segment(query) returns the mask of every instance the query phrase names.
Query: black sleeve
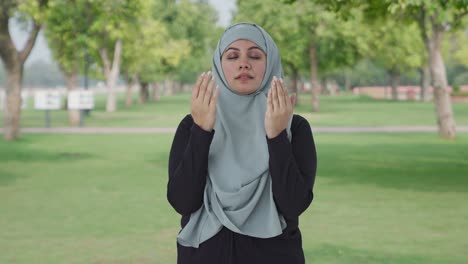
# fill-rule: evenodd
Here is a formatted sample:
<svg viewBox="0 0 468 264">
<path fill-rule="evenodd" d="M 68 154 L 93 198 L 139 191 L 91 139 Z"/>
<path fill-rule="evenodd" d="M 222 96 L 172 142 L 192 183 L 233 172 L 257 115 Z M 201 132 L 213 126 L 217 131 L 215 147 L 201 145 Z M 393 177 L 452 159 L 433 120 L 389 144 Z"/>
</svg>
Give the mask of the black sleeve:
<svg viewBox="0 0 468 264">
<path fill-rule="evenodd" d="M 292 138 L 291 142 L 288 140 L 286 130 L 276 137 L 271 139 L 267 139 L 270 158 L 269 163 L 270 172 L 272 179 L 272 191 L 276 205 L 280 213 L 289 218 L 297 217 L 308 208 L 313 198 L 313 188 L 315 180 L 317 164 L 317 158 L 315 145 L 310 125 L 302 116 L 294 115 L 293 121 L 291 126 Z"/>
<path fill-rule="evenodd" d="M 169 179 L 167 189 L 167 198 L 169 202 L 178 213 L 182 215 L 187 215 L 199 209 L 203 202 L 203 195 L 206 182 L 208 163 L 208 157 L 210 145 L 214 135 L 214 131 L 208 132 L 204 130 L 194 123 L 191 116 L 187 115 L 181 122 L 177 128 L 170 152 L 169 161 Z"/>
</svg>

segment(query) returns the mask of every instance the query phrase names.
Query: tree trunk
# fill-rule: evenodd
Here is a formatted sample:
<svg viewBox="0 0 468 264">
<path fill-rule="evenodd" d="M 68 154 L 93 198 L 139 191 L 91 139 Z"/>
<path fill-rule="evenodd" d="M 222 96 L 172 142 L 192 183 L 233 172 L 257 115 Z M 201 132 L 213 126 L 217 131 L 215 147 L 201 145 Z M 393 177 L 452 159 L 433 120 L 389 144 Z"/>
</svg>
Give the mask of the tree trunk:
<svg viewBox="0 0 468 264">
<path fill-rule="evenodd" d="M 299 78 L 297 82 L 298 82 L 298 91 L 303 92 L 304 92 L 305 88 L 304 87 L 304 82 L 303 80 Z"/>
<path fill-rule="evenodd" d="M 127 74 L 126 78 L 126 93 L 125 106 L 128 108 L 132 107 L 133 103 L 133 87 L 136 85 L 138 76 L 136 74 L 131 77 L 130 78 Z"/>
<path fill-rule="evenodd" d="M 17 66 L 7 69 L 6 70 L 7 74 L 6 79 L 6 103 L 4 111 L 4 140 L 10 141 L 19 138 L 20 126 L 21 106 L 22 102 L 21 93 L 22 69 L 22 65 L 15 65 Z"/>
<path fill-rule="evenodd" d="M 345 69 L 344 74 L 344 87 L 346 92 L 352 91 L 351 90 L 351 70 L 349 69 Z"/>
<path fill-rule="evenodd" d="M 447 85 L 446 70 L 441 51 L 441 46 L 445 29 L 441 22 L 439 22 L 440 18 L 437 12 L 430 17 L 428 17 L 424 8 L 422 8 L 419 16 L 418 23 L 422 38 L 425 44 L 429 60 L 430 72 L 432 80 L 432 86 L 434 90 L 434 100 L 436 111 L 439 134 L 441 137 L 449 139 L 454 139 L 456 135 L 456 126 L 453 114 L 451 99 L 447 89 Z M 430 21 L 431 30 L 428 30 L 426 25 Z M 430 38 L 428 32 L 432 33 Z"/>
<path fill-rule="evenodd" d="M 130 81 L 132 82 L 126 84 L 126 91 L 125 104 L 126 108 L 128 108 L 132 107 L 133 103 L 133 97 L 132 88 L 134 84 L 133 85 L 133 81 Z"/>
<path fill-rule="evenodd" d="M 33 22 L 33 28 L 29 34 L 23 49 L 20 51 L 17 50 L 12 40 L 9 30 L 9 18 L 12 1 L 2 3 L 2 10 L 0 13 L 0 54 L 6 73 L 6 104 L 4 110 L 4 139 L 10 141 L 18 138 L 20 133 L 21 103 L 21 86 L 23 71 L 23 66 L 31 51 L 34 45 L 41 26 L 34 21 Z M 42 2 L 38 3 L 42 6 Z"/>
<path fill-rule="evenodd" d="M 420 31 L 421 37 L 426 47 L 426 50 L 423 55 L 423 60 L 424 58 L 423 64 L 420 70 L 421 74 L 421 80 L 420 85 L 421 90 L 420 93 L 421 101 L 428 101 L 432 99 L 433 95 L 429 93 L 430 89 L 431 79 L 430 59 L 431 55 L 431 45 L 428 33 L 427 27 L 428 21 L 428 17 L 425 8 L 421 8 L 419 13 L 417 17 L 418 26 Z"/>
<path fill-rule="evenodd" d="M 437 116 L 437 123 L 440 136 L 449 139 L 454 139 L 456 136 L 456 125 L 454 120 L 451 99 L 447 87 L 446 70 L 441 51 L 441 46 L 444 34 L 444 30 L 442 26 L 440 26 L 433 22 L 432 31 L 432 36 L 430 40 L 430 66 L 434 92 L 434 100 Z"/>
<path fill-rule="evenodd" d="M 163 94 L 168 95 L 173 95 L 173 87 L 174 89 L 173 81 L 169 79 L 166 79 L 164 83 L 164 87 L 165 93 Z"/>
<path fill-rule="evenodd" d="M 70 92 L 77 89 L 77 75 L 76 71 L 71 73 L 65 73 L 67 91 Z M 68 109 L 68 115 L 69 125 L 72 126 L 79 126 L 80 124 L 80 110 L 78 109 Z"/>
<path fill-rule="evenodd" d="M 324 87 L 326 87 L 326 90 L 329 95 L 334 96 L 337 94 L 337 85 L 335 80 L 326 78 L 324 80 Z"/>
<path fill-rule="evenodd" d="M 108 94 L 106 106 L 106 112 L 115 112 L 117 103 L 116 100 L 116 94 L 115 87 L 119 73 L 120 67 L 120 63 L 122 47 L 122 42 L 119 38 L 116 42 L 114 49 L 114 54 L 112 63 L 111 67 L 110 61 L 107 55 L 107 52 L 105 48 L 100 48 L 99 51 L 101 57 L 103 61 L 105 74 L 106 74 L 106 83 L 108 91 Z"/>
<path fill-rule="evenodd" d="M 318 79 L 317 68 L 318 70 L 318 63 L 316 55 L 316 49 L 314 41 L 311 41 L 309 48 L 310 68 L 311 79 L 312 101 L 312 110 L 316 112 L 320 110 L 319 98 L 320 92 L 320 87 Z"/>
<path fill-rule="evenodd" d="M 398 99 L 398 88 L 400 81 L 400 75 L 398 72 L 390 70 L 389 72 L 391 84 L 392 96 L 392 100 L 397 101 Z"/>
<path fill-rule="evenodd" d="M 297 69 L 293 66 L 291 68 L 292 73 L 291 75 L 290 90 L 291 94 L 295 94 L 295 102 L 294 106 L 297 105 L 298 99 L 298 88 L 299 74 Z"/>
<path fill-rule="evenodd" d="M 182 90 L 182 83 L 179 81 L 175 81 L 174 83 L 174 87 L 175 93 L 180 93 Z"/>
<path fill-rule="evenodd" d="M 148 102 L 149 98 L 149 84 L 146 82 L 141 82 L 140 85 L 140 98 L 139 102 L 142 104 L 144 104 Z"/>
<path fill-rule="evenodd" d="M 156 102 L 160 100 L 160 87 L 159 83 L 155 82 L 152 85 L 153 91 L 153 95 L 152 97 L 153 101 L 157 101 Z"/>
<path fill-rule="evenodd" d="M 329 89 L 328 91 L 328 87 L 327 85 L 328 81 L 326 77 L 322 78 L 321 79 L 321 80 L 319 84 L 321 88 L 320 89 L 321 95 L 329 95 L 330 93 Z"/>
<path fill-rule="evenodd" d="M 421 75 L 420 84 L 420 100 L 423 101 L 428 101 L 432 99 L 432 97 L 430 93 L 430 81 L 431 83 L 430 68 L 427 62 L 419 70 Z"/>
</svg>

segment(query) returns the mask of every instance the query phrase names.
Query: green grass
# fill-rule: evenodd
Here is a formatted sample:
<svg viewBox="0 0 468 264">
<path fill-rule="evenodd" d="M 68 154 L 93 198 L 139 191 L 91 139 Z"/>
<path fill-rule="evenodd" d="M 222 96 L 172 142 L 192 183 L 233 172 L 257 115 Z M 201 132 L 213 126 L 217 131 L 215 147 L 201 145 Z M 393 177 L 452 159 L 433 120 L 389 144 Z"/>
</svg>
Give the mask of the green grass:
<svg viewBox="0 0 468 264">
<path fill-rule="evenodd" d="M 96 106 L 88 117 L 85 118 L 84 125 L 90 127 L 173 127 L 177 126 L 180 120 L 190 111 L 189 99 L 188 94 L 183 94 L 172 96 L 165 96 L 158 102 L 151 102 L 144 105 L 136 103 L 130 108 L 126 108 L 124 104 L 124 94 L 118 94 L 118 100 L 117 111 L 113 113 L 109 113 L 105 112 L 106 98 L 102 95 L 98 95 L 95 102 Z M 34 110 L 32 100 L 28 105 L 29 107 L 22 112 L 21 127 L 45 127 L 45 115 L 44 111 Z M 61 127 L 68 126 L 68 118 L 66 110 L 60 110 L 56 111 L 50 111 L 51 123 L 51 127 Z M 0 127 L 3 123 L 3 117 L 0 121 Z"/>
<path fill-rule="evenodd" d="M 167 181 L 167 160 L 172 134 L 156 135 L 25 135 L 17 142 L 0 142 L 0 263 L 175 263 L 175 238 L 179 228 L 179 217 L 168 204 L 165 194 Z M 319 161 L 314 203 L 300 218 L 304 249 L 308 263 L 399 263 L 403 264 L 468 263 L 468 226 L 465 221 L 468 217 L 468 176 L 468 135 L 462 134 L 454 141 L 441 140 L 433 133 L 385 134 L 320 134 L 315 134 Z"/>
<path fill-rule="evenodd" d="M 386 126 L 409 125 L 436 125 L 436 118 L 433 102 L 414 102 L 378 100 L 367 97 L 350 95 L 338 96 L 321 96 L 321 111 L 317 113 L 311 111 L 310 102 L 310 95 L 300 95 L 299 105 L 295 108 L 295 112 L 307 118 L 313 126 Z M 119 94 L 118 112 L 112 113 L 105 113 L 105 98 L 102 94 L 97 97 L 96 107 L 85 120 L 85 126 L 110 127 L 176 127 L 181 119 L 190 111 L 189 94 L 180 94 L 173 96 L 163 96 L 159 102 L 151 102 L 145 105 L 136 104 L 131 108 L 127 109 L 124 105 L 124 94 Z M 22 112 L 22 119 L 21 123 L 23 127 L 43 127 L 45 123 L 45 115 L 43 111 L 33 110 L 31 101 L 29 107 Z M 453 103 L 454 115 L 458 125 L 468 125 L 468 105 L 464 103 Z M 67 126 L 67 114 L 65 110 L 51 111 L 51 127 L 57 127 Z M 0 119 L 0 127 L 4 119 Z"/>
<path fill-rule="evenodd" d="M 322 96 L 320 100 L 320 112 L 316 113 L 310 111 L 310 96 L 305 95 L 300 97 L 300 104 L 296 107 L 295 112 L 300 114 L 307 118 L 314 126 L 380 126 L 421 125 L 436 125 L 435 105 L 431 102 L 392 101 L 390 100 L 378 100 L 364 96 L 347 95 L 341 96 Z M 468 104 L 464 103 L 453 103 L 453 109 L 455 118 L 458 125 L 468 125 Z"/>
</svg>

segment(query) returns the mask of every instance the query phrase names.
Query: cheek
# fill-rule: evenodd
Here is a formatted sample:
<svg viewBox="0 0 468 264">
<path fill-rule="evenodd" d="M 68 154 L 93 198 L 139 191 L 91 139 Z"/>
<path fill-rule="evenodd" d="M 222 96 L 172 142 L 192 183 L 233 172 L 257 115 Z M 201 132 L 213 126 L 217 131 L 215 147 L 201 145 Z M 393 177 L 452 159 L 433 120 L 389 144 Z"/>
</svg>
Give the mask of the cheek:
<svg viewBox="0 0 468 264">
<path fill-rule="evenodd" d="M 222 67 L 222 68 L 225 78 L 229 80 L 234 74 L 233 65 L 229 63 L 224 62 L 223 61 L 221 65 Z"/>
<path fill-rule="evenodd" d="M 264 76 L 266 69 L 266 62 L 258 62 L 260 63 L 256 64 L 257 74 L 258 74 L 262 77 L 264 77 Z"/>
</svg>

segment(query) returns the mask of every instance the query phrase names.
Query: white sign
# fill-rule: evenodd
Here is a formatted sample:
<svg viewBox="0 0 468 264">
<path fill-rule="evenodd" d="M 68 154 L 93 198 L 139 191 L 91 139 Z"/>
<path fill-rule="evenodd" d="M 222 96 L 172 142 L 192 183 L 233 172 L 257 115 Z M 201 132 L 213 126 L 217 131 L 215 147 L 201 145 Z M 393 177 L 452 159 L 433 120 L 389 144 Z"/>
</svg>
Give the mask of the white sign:
<svg viewBox="0 0 468 264">
<path fill-rule="evenodd" d="M 59 91 L 54 91 L 50 90 L 48 91 L 37 91 L 35 92 L 34 103 L 34 108 L 40 110 L 59 110 L 61 107 L 61 97 Z"/>
<path fill-rule="evenodd" d="M 3 111 L 4 109 L 5 104 L 6 106 L 5 101 L 6 100 L 4 91 L 0 91 L 0 111 Z"/>
<path fill-rule="evenodd" d="M 6 94 L 4 91 L 0 91 L 0 111 L 1 111 L 5 110 L 6 104 Z M 27 107 L 27 98 L 28 100 L 27 92 L 23 91 L 21 93 L 21 108 L 24 109 Z"/>
<path fill-rule="evenodd" d="M 26 109 L 28 104 L 28 93 L 25 91 L 21 91 L 21 107 L 22 109 Z"/>
<path fill-rule="evenodd" d="M 68 109 L 93 109 L 94 107 L 94 99 L 93 92 L 88 90 L 80 90 L 78 91 L 70 91 L 68 94 Z"/>
</svg>

